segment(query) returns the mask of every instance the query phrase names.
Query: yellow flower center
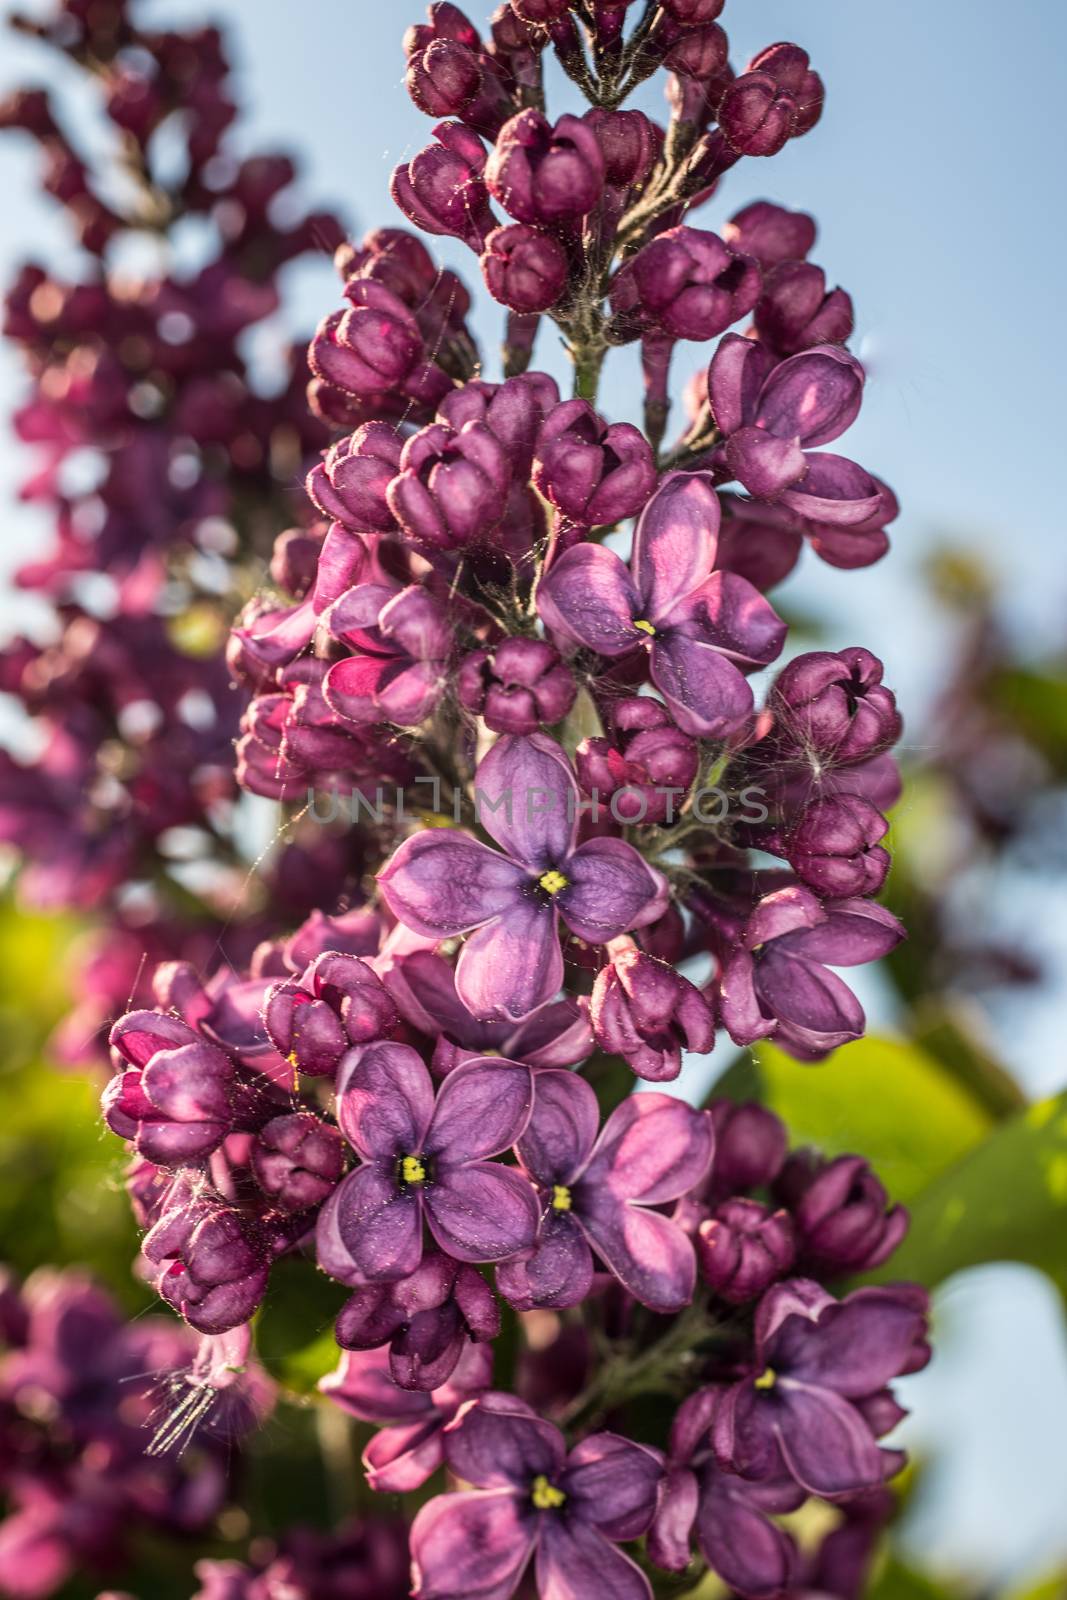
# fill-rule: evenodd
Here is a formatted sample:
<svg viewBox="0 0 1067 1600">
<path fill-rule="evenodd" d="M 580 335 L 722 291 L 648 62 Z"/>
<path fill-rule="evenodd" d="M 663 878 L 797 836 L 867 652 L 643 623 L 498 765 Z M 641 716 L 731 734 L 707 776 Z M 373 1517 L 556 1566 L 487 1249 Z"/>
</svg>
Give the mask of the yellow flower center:
<svg viewBox="0 0 1067 1600">
<path fill-rule="evenodd" d="M 777 1380 L 777 1375 L 775 1371 L 772 1367 L 768 1366 L 761 1375 L 754 1380 L 754 1385 L 757 1390 L 769 1390 L 774 1387 Z"/>
<path fill-rule="evenodd" d="M 531 1499 L 535 1508 L 539 1510 L 546 1510 L 557 1509 L 565 1503 L 566 1497 L 565 1493 L 549 1482 L 546 1476 L 542 1474 L 535 1477 L 531 1491 Z"/>
<path fill-rule="evenodd" d="M 569 881 L 565 875 L 555 869 L 550 869 L 539 877 L 539 886 L 549 894 L 554 896 L 567 887 Z"/>
<path fill-rule="evenodd" d="M 558 1211 L 569 1211 L 572 1206 L 572 1200 L 570 1190 L 565 1186 L 557 1184 L 553 1186 L 552 1208 Z"/>
<path fill-rule="evenodd" d="M 633 624 L 634 628 L 650 636 L 654 637 L 656 633 L 655 626 L 645 619 L 634 619 Z"/>
<path fill-rule="evenodd" d="M 401 1176 L 404 1184 L 418 1184 L 424 1182 L 427 1176 L 425 1167 L 420 1156 L 406 1155 L 401 1159 Z"/>
</svg>

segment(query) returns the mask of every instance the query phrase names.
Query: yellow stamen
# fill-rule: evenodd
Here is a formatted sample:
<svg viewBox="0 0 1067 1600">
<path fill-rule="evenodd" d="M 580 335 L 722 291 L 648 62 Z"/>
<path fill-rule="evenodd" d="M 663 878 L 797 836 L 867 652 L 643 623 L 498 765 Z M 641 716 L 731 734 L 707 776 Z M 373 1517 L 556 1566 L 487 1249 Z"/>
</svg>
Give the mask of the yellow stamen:
<svg viewBox="0 0 1067 1600">
<path fill-rule="evenodd" d="M 557 1509 L 565 1503 L 566 1494 L 550 1482 L 544 1474 L 535 1477 L 531 1492 L 531 1499 L 535 1508 L 539 1510 Z"/>
<path fill-rule="evenodd" d="M 555 869 L 550 869 L 540 876 L 538 881 L 541 888 L 549 894 L 554 896 L 567 887 L 569 881 L 564 874 Z"/>
<path fill-rule="evenodd" d="M 419 1156 L 406 1155 L 401 1160 L 401 1175 L 405 1184 L 418 1184 L 424 1182 L 427 1176 L 425 1167 Z"/>
<path fill-rule="evenodd" d="M 655 626 L 645 619 L 634 619 L 633 625 L 635 629 L 654 637 L 656 633 Z"/>
<path fill-rule="evenodd" d="M 761 1375 L 754 1380 L 754 1385 L 757 1390 L 768 1390 L 774 1387 L 777 1380 L 777 1375 L 774 1369 L 768 1366 Z"/>
<path fill-rule="evenodd" d="M 570 1190 L 565 1186 L 557 1184 L 553 1186 L 552 1208 L 559 1211 L 569 1211 L 572 1207 L 572 1200 Z"/>
</svg>

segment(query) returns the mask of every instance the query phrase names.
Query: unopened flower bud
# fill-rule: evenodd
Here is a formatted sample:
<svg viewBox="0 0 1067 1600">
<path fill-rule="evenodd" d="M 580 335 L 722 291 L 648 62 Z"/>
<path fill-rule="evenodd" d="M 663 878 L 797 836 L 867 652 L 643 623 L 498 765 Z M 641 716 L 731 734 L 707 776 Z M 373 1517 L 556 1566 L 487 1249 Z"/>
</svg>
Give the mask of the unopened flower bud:
<svg viewBox="0 0 1067 1600">
<path fill-rule="evenodd" d="M 640 430 L 628 424 L 606 424 L 585 400 L 562 401 L 546 418 L 538 442 L 533 481 L 544 496 L 571 521 L 589 526 L 609 524 L 638 513 L 656 487 L 657 475 L 650 445 Z"/>
<path fill-rule="evenodd" d="M 456 694 L 464 708 L 483 717 L 489 730 L 526 736 L 565 717 L 574 703 L 577 689 L 572 675 L 550 643 L 540 640 L 510 637 L 493 650 L 474 651 L 461 662 L 456 679 Z"/>
<path fill-rule="evenodd" d="M 736 252 L 754 257 L 765 271 L 785 261 L 799 261 L 805 258 L 813 246 L 816 238 L 816 225 L 813 218 L 802 212 L 792 212 L 766 201 L 757 201 L 743 208 L 722 229 L 724 241 Z"/>
<path fill-rule="evenodd" d="M 635 255 L 619 280 L 623 295 L 613 295 L 613 304 L 626 315 L 624 303 L 631 296 L 625 292 L 625 285 L 632 284 L 632 296 L 641 325 L 680 339 L 711 340 L 753 309 L 761 293 L 761 275 L 754 259 L 733 255 L 717 234 L 680 225 L 653 239 Z"/>
<path fill-rule="evenodd" d="M 864 760 L 888 748 L 899 737 L 902 725 L 893 693 L 882 684 L 882 663 L 863 647 L 853 647 L 837 653 L 808 652 L 794 659 L 777 677 L 767 700 L 774 722 L 774 737 L 780 746 L 817 764 L 845 765 Z"/>
<path fill-rule="evenodd" d="M 554 305 L 562 295 L 568 280 L 568 261 L 563 247 L 552 235 L 526 224 L 517 223 L 496 229 L 487 237 L 481 263 L 485 283 L 496 300 L 513 310 L 524 313 L 542 312 Z"/>
<path fill-rule="evenodd" d="M 336 442 L 308 475 L 306 487 L 309 495 L 322 513 L 355 530 L 392 531 L 397 525 L 386 501 L 386 489 L 399 470 L 403 440 L 394 427 L 385 422 L 373 421 L 363 425 L 352 434 Z"/>
<path fill-rule="evenodd" d="M 793 1214 L 798 1253 L 803 1269 L 825 1277 L 872 1270 L 888 1259 L 907 1233 L 909 1218 L 905 1207 L 890 1204 L 885 1189 L 867 1163 L 858 1156 L 843 1155 L 827 1162 L 812 1152 L 798 1152 L 787 1161 L 775 1185 L 775 1195 Z"/>
<path fill-rule="evenodd" d="M 250 1158 L 253 1174 L 260 1189 L 277 1206 L 286 1212 L 299 1213 L 321 1204 L 340 1180 L 344 1166 L 344 1146 L 339 1131 L 310 1112 L 297 1112 L 276 1117 L 266 1124 L 253 1141 Z"/>
<path fill-rule="evenodd" d="M 887 820 L 873 805 L 857 795 L 843 794 L 815 801 L 791 830 L 787 842 L 787 858 L 800 878 L 818 893 L 831 898 L 875 895 L 882 888 L 890 865 L 889 853 L 879 842 L 888 830 Z"/>
<path fill-rule="evenodd" d="M 590 1003 L 590 1018 L 598 1045 L 607 1052 L 622 1055 L 638 1076 L 651 1081 L 665 1081 L 678 1077 L 683 1049 L 706 1053 L 714 1042 L 714 1020 L 706 1002 L 696 987 L 669 965 L 631 947 L 621 950 L 597 976 Z"/>
<path fill-rule="evenodd" d="M 694 1241 L 701 1274 L 714 1293 L 732 1304 L 740 1304 L 758 1297 L 777 1279 L 789 1271 L 795 1258 L 793 1227 L 788 1213 L 783 1210 L 771 1212 L 756 1200 L 738 1197 L 724 1201 L 711 1217 L 700 1224 Z"/>
<path fill-rule="evenodd" d="M 785 1127 L 776 1115 L 758 1104 L 716 1100 L 711 1107 L 715 1136 L 715 1153 L 711 1175 L 712 1192 L 718 1196 L 732 1196 L 770 1184 L 778 1174 L 786 1157 L 788 1141 Z"/>
<path fill-rule="evenodd" d="M 824 343 L 844 343 L 852 334 L 854 323 L 851 297 L 839 287 L 828 291 L 823 270 L 810 262 L 791 261 L 780 264 L 765 278 L 763 293 L 756 307 L 755 324 L 759 337 L 781 355 L 791 355 Z"/>
<path fill-rule="evenodd" d="M 469 422 L 457 431 L 444 423 L 433 423 L 409 439 L 403 447 L 398 475 L 388 487 L 387 502 L 398 522 L 413 539 L 433 549 L 449 549 L 479 541 L 490 534 L 504 515 L 511 478 L 507 455 L 493 431 L 481 422 Z"/>
<path fill-rule="evenodd" d="M 485 167 L 485 180 L 489 190 L 511 216 L 526 224 L 553 224 L 581 217 L 593 210 L 600 198 L 604 181 L 604 161 L 594 130 L 581 118 L 565 114 L 553 125 L 535 109 L 527 109 L 509 120 L 502 129 Z"/>
</svg>

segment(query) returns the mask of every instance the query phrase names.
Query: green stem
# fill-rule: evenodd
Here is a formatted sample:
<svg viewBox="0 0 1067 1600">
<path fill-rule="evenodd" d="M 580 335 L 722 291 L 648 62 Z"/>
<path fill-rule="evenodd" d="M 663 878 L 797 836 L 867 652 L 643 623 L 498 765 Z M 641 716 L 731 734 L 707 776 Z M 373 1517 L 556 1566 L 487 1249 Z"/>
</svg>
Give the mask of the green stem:
<svg viewBox="0 0 1067 1600">
<path fill-rule="evenodd" d="M 575 396 L 587 400 L 590 405 L 596 406 L 601 371 L 606 353 L 606 346 L 601 344 L 580 349 L 574 348 L 572 352 L 575 368 L 575 377 L 574 390 Z"/>
<path fill-rule="evenodd" d="M 596 1421 L 620 1406 L 634 1395 L 672 1386 L 691 1363 L 693 1347 L 709 1334 L 714 1326 L 705 1308 L 697 1302 L 679 1315 L 659 1340 L 634 1354 L 609 1357 L 586 1388 L 564 1412 L 562 1420 L 567 1427 L 583 1427 Z"/>
</svg>

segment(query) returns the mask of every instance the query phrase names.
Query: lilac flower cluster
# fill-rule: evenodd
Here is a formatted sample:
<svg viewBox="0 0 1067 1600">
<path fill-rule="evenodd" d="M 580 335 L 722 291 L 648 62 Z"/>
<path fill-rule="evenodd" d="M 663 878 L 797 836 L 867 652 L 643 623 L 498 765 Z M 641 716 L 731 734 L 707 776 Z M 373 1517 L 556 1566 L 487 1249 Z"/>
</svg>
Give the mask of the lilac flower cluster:
<svg viewBox="0 0 1067 1600">
<path fill-rule="evenodd" d="M 205 957 L 236 895 L 231 744 L 240 710 L 223 658 L 229 622 L 279 534 L 300 510 L 289 487 L 328 435 L 307 410 L 305 353 L 269 329 L 282 304 L 278 278 L 289 261 L 336 246 L 342 231 L 331 217 L 302 210 L 293 198 L 294 163 L 279 153 L 235 155 L 228 134 L 237 114 L 223 41 L 215 28 L 163 29 L 139 22 L 133 0 L 95 5 L 58 0 L 49 16 L 12 20 L 65 64 L 81 68 L 101 111 L 95 141 L 78 141 L 65 126 L 72 108 L 39 89 L 17 91 L 0 106 L 0 128 L 30 136 L 44 157 L 43 187 L 61 206 L 73 243 L 60 270 L 27 261 L 6 294 L 3 331 L 27 376 L 27 394 L 14 419 L 16 434 L 38 457 L 20 492 L 44 524 L 41 545 L 16 573 L 18 589 L 35 598 L 47 624 L 0 650 L 0 687 L 25 712 L 12 749 L 0 751 L 0 840 L 19 851 L 19 901 L 32 908 L 103 912 L 110 924 L 83 967 L 84 1011 L 60 1042 L 63 1054 L 83 1058 L 97 1031 L 130 998 L 146 955 Z M 215 865 L 199 906 L 180 880 L 190 849 Z M 260 372 L 246 354 L 251 333 L 262 333 L 278 372 Z M 123 264 L 131 245 L 158 263 L 136 277 Z M 126 180 L 118 203 L 111 168 L 117 148 Z"/>
<path fill-rule="evenodd" d="M 715 0 L 664 0 L 627 29 L 627 5 L 508 0 L 483 37 L 455 5 L 437 2 L 404 39 L 410 94 L 437 122 L 433 142 L 395 172 L 392 194 L 411 223 L 474 249 L 490 293 L 508 308 L 502 381 L 484 379 L 463 286 L 407 231 L 382 229 L 337 251 L 345 306 L 323 319 L 310 344 L 310 407 L 335 436 L 306 478 L 315 518 L 277 543 L 270 591 L 249 601 L 230 635 L 228 666 L 249 692 L 236 751 L 241 785 L 302 812 L 320 788 L 396 796 L 356 837 L 363 882 L 339 909 L 335 891 L 289 935 L 279 914 L 245 962 L 203 974 L 188 960 L 158 966 L 150 1001 L 114 1024 L 104 1118 L 130 1148 L 129 1193 L 144 1234 L 141 1268 L 164 1300 L 206 1338 L 247 1338 L 279 1257 L 304 1258 L 350 1292 L 335 1321 L 341 1364 L 320 1386 L 332 1402 L 377 1428 L 363 1459 L 373 1489 L 419 1491 L 443 1467 L 455 1489 L 423 1501 L 410 1529 L 413 1595 L 649 1598 L 658 1577 L 707 1565 L 731 1591 L 760 1600 L 819 1583 L 851 1597 L 889 1507 L 884 1487 L 904 1458 L 882 1442 L 903 1414 L 891 1385 L 927 1361 L 925 1295 L 913 1285 L 853 1286 L 888 1260 L 908 1225 L 862 1157 L 789 1150 L 786 1129 L 760 1106 L 694 1105 L 659 1088 L 724 1031 L 741 1047 L 765 1040 L 808 1062 L 862 1036 L 863 1008 L 837 971 L 889 953 L 904 930 L 879 903 L 900 720 L 879 662 L 863 648 L 793 654 L 757 699 L 752 679 L 782 657 L 788 630 L 768 596 L 809 545 L 834 567 L 861 567 L 884 555 L 895 498 L 864 466 L 828 450 L 858 415 L 865 373 L 848 349 L 853 305 L 811 261 L 813 219 L 759 200 L 715 234 L 685 220 L 743 158 L 771 156 L 818 121 L 824 89 L 800 46 L 776 43 L 736 72 Z M 597 408 L 599 372 L 611 347 L 641 342 L 646 426 L 611 420 Z M 812 1496 L 839 1508 L 841 1544 L 804 1559 L 780 1518 Z M 676 347 L 713 340 L 678 441 L 663 449 Z M 542 318 L 559 327 L 576 368 L 573 396 L 531 365 Z M 586 114 L 546 117 L 542 68 L 549 49 L 592 104 Z M 666 129 L 621 102 L 661 65 L 669 73 Z M 205 1593 L 259 1594 L 264 1573 L 209 1573 Z"/>
<path fill-rule="evenodd" d="M 6 1273 L 0 1274 L 0 1487 L 7 1509 L 0 1527 L 0 1592 L 25 1600 L 49 1596 L 75 1574 L 113 1567 L 125 1558 L 134 1537 L 148 1531 L 185 1536 L 204 1533 L 230 1493 L 232 1444 L 270 1412 L 274 1385 L 250 1362 L 248 1339 L 193 1340 L 184 1328 L 155 1316 L 127 1323 L 110 1297 L 80 1272 L 40 1269 L 21 1287 Z M 186 1457 L 146 1451 L 151 1425 L 169 1403 L 178 1422 L 194 1411 L 198 1427 L 196 1452 Z"/>
</svg>

